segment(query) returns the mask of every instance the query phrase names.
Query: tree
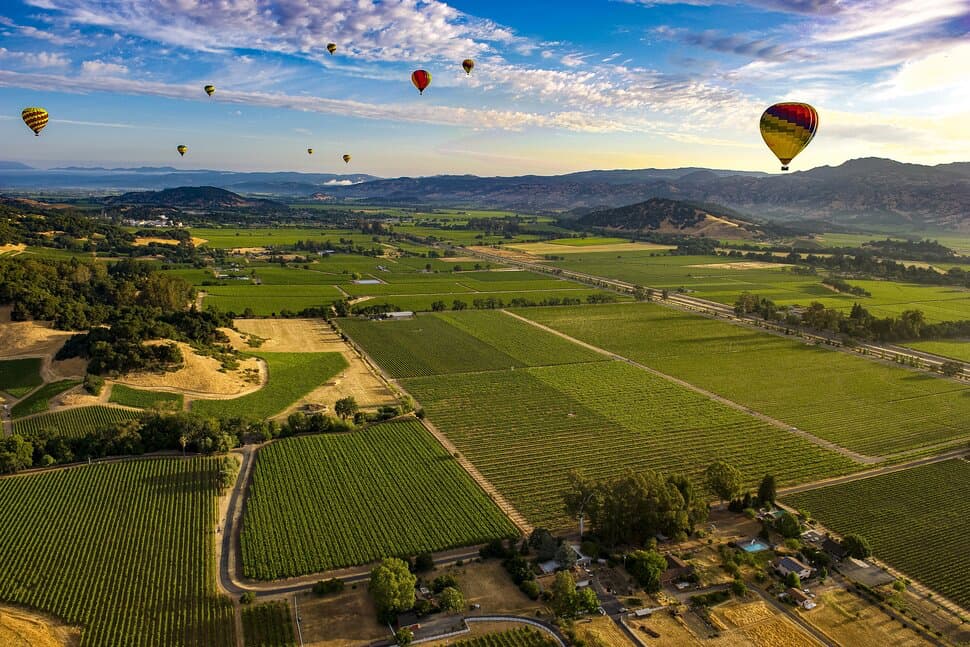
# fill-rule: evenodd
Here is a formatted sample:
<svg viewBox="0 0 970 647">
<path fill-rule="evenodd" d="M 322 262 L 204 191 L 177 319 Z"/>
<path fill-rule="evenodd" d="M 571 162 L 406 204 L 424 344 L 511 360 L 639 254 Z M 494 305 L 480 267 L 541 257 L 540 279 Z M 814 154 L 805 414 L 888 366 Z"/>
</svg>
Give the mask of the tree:
<svg viewBox="0 0 970 647">
<path fill-rule="evenodd" d="M 434 567 L 433 555 L 429 552 L 423 552 L 416 555 L 414 568 L 415 572 L 420 573 L 431 571 Z"/>
<path fill-rule="evenodd" d="M 769 474 L 764 476 L 758 490 L 758 500 L 760 505 L 774 505 L 777 494 L 776 481 L 774 476 Z"/>
<path fill-rule="evenodd" d="M 443 311 L 446 309 L 446 305 L 444 301 L 440 300 L 435 300 L 437 301 L 432 302 L 431 307 L 432 311 L 437 312 Z"/>
<path fill-rule="evenodd" d="M 412 644 L 414 636 L 413 631 L 408 628 L 401 628 L 395 632 L 394 636 L 396 644 L 400 647 L 406 647 Z"/>
<path fill-rule="evenodd" d="M 334 411 L 341 419 L 345 420 L 354 416 L 358 412 L 359 408 L 358 404 L 353 396 L 348 396 L 339 400 L 335 404 Z"/>
<path fill-rule="evenodd" d="M 454 299 L 452 306 L 452 310 L 457 311 L 463 310 L 467 308 L 467 303 L 458 299 Z"/>
<path fill-rule="evenodd" d="M 788 573 L 785 579 L 786 585 L 793 588 L 800 589 L 801 587 L 801 581 L 799 575 L 793 571 Z"/>
<path fill-rule="evenodd" d="M 408 564 L 399 558 L 388 558 L 372 570 L 370 581 L 370 592 L 374 600 L 381 622 L 389 622 L 399 613 L 411 608 L 415 601 L 415 589 L 416 577 L 409 571 Z"/>
<path fill-rule="evenodd" d="M 731 587 L 732 593 L 737 597 L 744 597 L 747 592 L 747 588 L 745 582 L 741 579 L 736 579 L 732 581 Z"/>
<path fill-rule="evenodd" d="M 529 537 L 529 546 L 536 552 L 537 558 L 541 561 L 547 561 L 555 558 L 558 547 L 558 543 L 548 530 L 544 528 L 536 528 Z"/>
<path fill-rule="evenodd" d="M 562 569 L 567 570 L 571 570 L 575 564 L 577 559 L 577 555 L 570 545 L 566 542 L 559 545 L 554 558 Z"/>
<path fill-rule="evenodd" d="M 665 558 L 657 552 L 652 550 L 638 550 L 627 556 L 626 567 L 629 572 L 646 591 L 652 593 L 660 590 L 661 582 L 661 577 L 667 566 Z"/>
<path fill-rule="evenodd" d="M 796 517 L 792 513 L 785 511 L 775 522 L 775 528 L 784 538 L 796 538 L 800 536 L 801 532 L 801 525 Z"/>
<path fill-rule="evenodd" d="M 863 537 L 857 534 L 849 534 L 844 536 L 842 543 L 848 555 L 855 558 L 860 559 L 868 557 L 872 554 L 872 550 L 868 541 Z"/>
<path fill-rule="evenodd" d="M 446 612 L 458 613 L 464 610 L 465 606 L 465 600 L 461 591 L 453 587 L 446 587 L 441 593 L 439 597 L 439 604 L 441 609 Z"/>
<path fill-rule="evenodd" d="M 946 361 L 941 365 L 939 370 L 944 376 L 953 377 L 961 374 L 963 370 L 963 366 L 962 363 L 955 361 Z"/>
<path fill-rule="evenodd" d="M 577 591 L 577 601 L 576 605 L 578 613 L 592 614 L 596 612 L 600 604 L 596 594 L 592 587 L 587 587 Z"/>
<path fill-rule="evenodd" d="M 246 591 L 241 595 L 240 600 L 240 604 L 250 604 L 255 601 L 256 597 L 255 593 L 252 591 Z"/>
<path fill-rule="evenodd" d="M 722 501 L 729 501 L 736 498 L 742 493 L 744 486 L 744 477 L 736 468 L 719 460 L 708 467 L 705 473 L 706 483 L 709 491 Z"/>
<path fill-rule="evenodd" d="M 551 597 L 550 604 L 556 616 L 563 618 L 572 618 L 576 616 L 578 611 L 579 599 L 574 578 L 568 571 L 561 571 L 556 574 L 555 580 L 551 588 Z"/>
</svg>

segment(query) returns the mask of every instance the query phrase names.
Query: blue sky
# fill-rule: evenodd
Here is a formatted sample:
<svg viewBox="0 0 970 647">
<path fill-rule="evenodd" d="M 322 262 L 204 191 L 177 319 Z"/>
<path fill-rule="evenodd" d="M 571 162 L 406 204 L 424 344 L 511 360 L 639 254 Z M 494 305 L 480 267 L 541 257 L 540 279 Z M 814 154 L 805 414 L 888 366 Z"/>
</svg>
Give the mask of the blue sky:
<svg viewBox="0 0 970 647">
<path fill-rule="evenodd" d="M 67 163 L 125 166 L 146 164 L 248 170 L 356 171 L 386 176 L 449 173 L 507 175 L 612 168 L 699 166 L 775 170 L 778 166 L 758 135 L 758 119 L 765 106 L 784 100 L 806 101 L 818 107 L 821 127 L 813 144 L 793 163 L 793 169 L 838 163 L 854 157 L 878 156 L 923 163 L 970 160 L 970 0 L 601 0 L 569 1 L 273 0 L 9 0 L 0 5 L 0 158 L 46 167 Z M 19 119 L 21 108 L 39 104 L 51 112 L 51 125 L 36 139 Z M 433 72 L 433 85 L 420 97 L 409 82 L 410 70 L 420 67 Z M 459 62 L 470 56 L 478 65 L 467 78 Z M 219 88 L 211 100 L 201 89 L 208 82 Z M 346 151 L 355 156 L 349 168 L 338 157 Z M 186 158 L 177 157 L 176 144 L 189 146 Z M 339 46 L 333 57 L 324 48 L 331 40 Z"/>
</svg>

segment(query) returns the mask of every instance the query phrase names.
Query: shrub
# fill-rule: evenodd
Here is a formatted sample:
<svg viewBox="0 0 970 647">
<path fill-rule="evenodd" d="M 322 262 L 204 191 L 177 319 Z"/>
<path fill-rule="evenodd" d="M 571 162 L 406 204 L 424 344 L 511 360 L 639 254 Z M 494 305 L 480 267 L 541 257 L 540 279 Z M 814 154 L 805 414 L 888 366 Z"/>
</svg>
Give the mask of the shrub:
<svg viewBox="0 0 970 647">
<path fill-rule="evenodd" d="M 84 377 L 83 387 L 89 394 L 97 396 L 100 395 L 104 385 L 104 379 L 100 376 L 89 373 Z"/>
<path fill-rule="evenodd" d="M 345 583 L 341 580 L 334 578 L 326 581 L 321 580 L 313 585 L 312 590 L 314 594 L 321 596 L 338 593 L 343 591 L 345 587 Z"/>
</svg>

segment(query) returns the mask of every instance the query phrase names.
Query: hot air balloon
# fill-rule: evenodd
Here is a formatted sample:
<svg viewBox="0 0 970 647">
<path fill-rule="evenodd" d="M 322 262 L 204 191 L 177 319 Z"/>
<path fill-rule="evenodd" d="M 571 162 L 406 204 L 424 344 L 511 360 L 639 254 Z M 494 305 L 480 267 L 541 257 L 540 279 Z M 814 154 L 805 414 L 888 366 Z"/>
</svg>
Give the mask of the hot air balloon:
<svg viewBox="0 0 970 647">
<path fill-rule="evenodd" d="M 307 148 L 307 153 L 311 155 L 313 154 L 313 148 Z"/>
<path fill-rule="evenodd" d="M 40 132 L 47 124 L 49 120 L 49 114 L 45 109 L 38 107 L 28 107 L 22 110 L 22 119 L 30 129 L 34 132 L 36 136 L 39 136 Z"/>
<path fill-rule="evenodd" d="M 418 89 L 420 94 L 430 85 L 432 78 L 431 74 L 424 70 L 419 69 L 414 71 L 411 76 L 411 80 L 414 86 Z"/>
<path fill-rule="evenodd" d="M 334 54 L 337 48 L 336 44 L 334 43 L 328 43 L 326 47 L 329 53 L 332 55 Z"/>
<path fill-rule="evenodd" d="M 204 90 L 207 94 L 207 95 L 211 97 L 214 93 L 216 89 L 215 86 L 211 85 L 208 85 L 204 86 Z"/>
<path fill-rule="evenodd" d="M 819 118 L 816 110 L 810 105 L 803 103 L 778 103 L 769 107 L 763 114 L 760 121 L 760 128 L 763 139 L 772 152 L 776 155 L 782 164 L 781 170 L 787 171 L 789 163 L 811 142 L 817 130 Z"/>
<path fill-rule="evenodd" d="M 470 59 L 464 59 L 462 63 L 462 67 L 466 73 L 466 75 L 470 75 L 475 66 L 474 60 Z"/>
<path fill-rule="evenodd" d="M 178 145 L 177 148 L 178 153 L 182 156 L 188 151 L 187 146 L 183 145 Z"/>
<path fill-rule="evenodd" d="M 351 155 L 349 154 L 344 154 L 342 157 L 342 158 L 345 163 L 349 163 L 351 160 Z"/>
</svg>

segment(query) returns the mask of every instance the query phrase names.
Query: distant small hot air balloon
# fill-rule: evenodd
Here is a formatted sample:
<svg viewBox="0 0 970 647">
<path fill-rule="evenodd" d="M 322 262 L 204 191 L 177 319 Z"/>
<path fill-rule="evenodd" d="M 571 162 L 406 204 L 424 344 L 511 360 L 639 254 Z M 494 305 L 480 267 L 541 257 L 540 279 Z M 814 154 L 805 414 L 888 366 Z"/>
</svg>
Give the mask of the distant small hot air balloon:
<svg viewBox="0 0 970 647">
<path fill-rule="evenodd" d="M 334 43 L 328 43 L 326 47 L 329 53 L 332 55 L 334 54 L 337 48 L 336 44 Z"/>
<path fill-rule="evenodd" d="M 177 148 L 178 153 L 182 156 L 188 151 L 187 146 L 183 145 L 178 145 Z"/>
<path fill-rule="evenodd" d="M 210 84 L 211 85 L 208 85 L 204 86 L 204 90 L 207 94 L 207 95 L 211 97 L 214 93 L 216 90 L 215 86 Z"/>
<path fill-rule="evenodd" d="M 349 154 L 344 154 L 342 157 L 342 158 L 345 163 L 349 163 L 351 160 L 351 155 Z"/>
<path fill-rule="evenodd" d="M 47 124 L 49 120 L 49 114 L 45 109 L 38 107 L 28 107 L 22 110 L 22 119 L 30 129 L 34 132 L 36 136 L 39 136 L 40 132 Z"/>
<path fill-rule="evenodd" d="M 475 66 L 474 60 L 470 59 L 464 59 L 462 63 L 462 67 L 466 73 L 466 75 L 470 75 Z"/>
<path fill-rule="evenodd" d="M 312 155 L 314 151 L 313 148 L 307 148 L 307 153 L 311 155 Z"/>
<path fill-rule="evenodd" d="M 420 94 L 430 85 L 432 78 L 431 74 L 424 70 L 419 69 L 414 71 L 411 76 L 411 80 L 414 86 L 418 89 Z"/>
<path fill-rule="evenodd" d="M 781 170 L 787 171 L 789 163 L 811 142 L 816 132 L 819 121 L 817 111 L 811 105 L 803 103 L 778 103 L 769 107 L 763 114 L 760 121 L 760 128 L 763 139 L 782 164 Z"/>
</svg>

